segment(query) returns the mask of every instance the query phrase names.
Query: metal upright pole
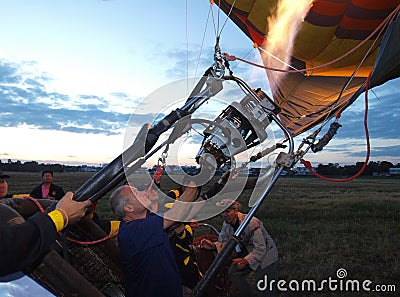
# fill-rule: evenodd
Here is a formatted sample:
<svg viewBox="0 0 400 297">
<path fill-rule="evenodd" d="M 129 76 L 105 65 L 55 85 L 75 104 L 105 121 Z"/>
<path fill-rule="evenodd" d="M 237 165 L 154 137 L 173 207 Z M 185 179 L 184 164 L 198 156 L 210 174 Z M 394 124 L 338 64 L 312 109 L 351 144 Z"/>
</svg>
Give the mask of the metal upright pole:
<svg viewBox="0 0 400 297">
<path fill-rule="evenodd" d="M 279 164 L 270 183 L 266 189 L 265 189 L 260 198 L 257 202 L 251 209 L 234 234 L 224 245 L 221 251 L 217 256 L 214 261 L 206 272 L 203 276 L 199 281 L 194 289 L 194 297 L 202 297 L 204 294 L 207 287 L 210 282 L 214 278 L 228 258 L 234 249 L 236 245 L 239 241 L 240 236 L 263 202 L 269 193 L 276 182 L 285 166 L 283 164 Z M 294 142 L 293 138 L 285 127 L 281 124 L 279 120 L 275 115 L 271 115 L 284 132 L 288 138 L 289 142 L 289 153 L 291 157 L 293 154 L 294 146 Z"/>
</svg>

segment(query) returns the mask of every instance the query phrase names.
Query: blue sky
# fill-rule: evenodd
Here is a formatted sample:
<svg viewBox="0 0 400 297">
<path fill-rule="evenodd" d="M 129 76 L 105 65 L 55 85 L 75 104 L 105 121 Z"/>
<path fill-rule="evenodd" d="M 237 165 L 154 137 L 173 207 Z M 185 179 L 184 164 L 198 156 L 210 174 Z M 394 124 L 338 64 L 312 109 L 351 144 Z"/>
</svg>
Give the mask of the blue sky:
<svg viewBox="0 0 400 297">
<path fill-rule="evenodd" d="M 8 159 L 73 164 L 97 164 L 108 163 L 122 152 L 125 130 L 131 114 L 138 111 L 142 99 L 155 90 L 173 81 L 201 74 L 211 65 L 215 37 L 209 1 L 138 1 L 116 0 L 58 1 L 46 0 L 24 1 L 18 0 L 8 1 L 0 0 L 0 8 L 3 13 L 0 22 L 2 33 L 0 40 L 0 95 L 1 101 L 0 130 L 4 140 L 0 148 L 0 159 L 4 161 Z M 397 126 L 399 116 L 400 82 L 396 80 L 376 89 L 370 96 L 369 124 L 372 149 L 371 160 L 388 160 L 395 163 L 400 162 L 400 141 Z M 318 163 L 353 163 L 365 159 L 365 137 L 362 124 L 363 118 L 363 98 L 359 98 L 341 117 L 342 127 L 332 143 L 320 153 L 307 156 L 311 160 Z M 221 35 L 222 51 L 259 62 L 258 52 L 252 48 L 252 42 L 228 20 Z M 261 87 L 268 92 L 265 71 L 233 62 L 232 67 L 236 75 L 241 77 L 255 87 Z M 142 106 L 142 111 L 134 116 L 139 124 L 156 115 Z M 225 21 L 225 15 L 219 14 L 219 29 Z M 214 20 L 218 21 L 218 9 L 213 9 Z"/>
<path fill-rule="evenodd" d="M 40 286 L 33 280 L 27 276 L 25 276 L 21 273 L 16 273 L 14 278 L 8 277 L 4 278 L 0 278 L 0 297 L 39 297 L 37 296 L 44 297 L 50 297 L 54 296 L 53 294 L 47 291 L 47 290 Z M 7 278 L 15 280 L 9 282 L 5 282 Z"/>
</svg>

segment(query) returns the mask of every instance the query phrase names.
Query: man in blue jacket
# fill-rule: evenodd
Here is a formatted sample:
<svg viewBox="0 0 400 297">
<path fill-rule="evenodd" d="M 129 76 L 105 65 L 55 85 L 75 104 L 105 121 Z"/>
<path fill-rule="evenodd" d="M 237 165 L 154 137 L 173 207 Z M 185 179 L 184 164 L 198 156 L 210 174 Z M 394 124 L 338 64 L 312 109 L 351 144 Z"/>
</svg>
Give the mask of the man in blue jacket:
<svg viewBox="0 0 400 297">
<path fill-rule="evenodd" d="M 110 197 L 110 204 L 111 208 L 116 215 L 122 219 L 119 229 L 118 240 L 122 255 L 125 274 L 125 280 L 126 296 L 131 297 L 137 296 L 144 297 L 182 297 L 183 292 L 181 278 L 169 241 L 168 234 L 165 230 L 177 221 L 183 221 L 190 208 L 189 204 L 181 202 L 189 202 L 193 200 L 197 189 L 193 187 L 188 187 L 182 195 L 180 200 L 174 204 L 172 208 L 162 216 L 152 213 L 150 214 L 148 210 L 151 203 L 146 191 L 140 191 L 129 185 L 125 185 L 116 189 Z"/>
</svg>

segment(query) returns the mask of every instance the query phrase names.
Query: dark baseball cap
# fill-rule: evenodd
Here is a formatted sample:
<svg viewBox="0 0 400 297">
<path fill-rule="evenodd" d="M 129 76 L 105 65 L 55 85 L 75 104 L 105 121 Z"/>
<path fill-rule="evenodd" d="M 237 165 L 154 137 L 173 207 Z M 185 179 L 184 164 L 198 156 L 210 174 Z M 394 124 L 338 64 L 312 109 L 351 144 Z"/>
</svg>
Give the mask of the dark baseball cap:
<svg viewBox="0 0 400 297">
<path fill-rule="evenodd" d="M 0 167 L 0 178 L 2 179 L 6 178 L 10 178 L 10 176 L 5 174 L 4 173 L 2 169 Z"/>
</svg>

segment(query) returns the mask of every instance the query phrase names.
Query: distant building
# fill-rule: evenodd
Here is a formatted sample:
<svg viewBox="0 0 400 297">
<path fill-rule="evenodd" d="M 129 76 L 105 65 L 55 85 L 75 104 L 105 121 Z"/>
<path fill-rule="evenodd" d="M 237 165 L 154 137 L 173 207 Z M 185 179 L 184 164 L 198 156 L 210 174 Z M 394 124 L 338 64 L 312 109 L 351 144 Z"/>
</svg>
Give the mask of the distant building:
<svg viewBox="0 0 400 297">
<path fill-rule="evenodd" d="M 248 176 L 254 177 L 258 177 L 260 175 L 261 169 L 262 168 L 250 168 L 248 174 L 250 175 Z"/>
<path fill-rule="evenodd" d="M 389 168 L 389 172 L 390 176 L 399 176 L 400 174 L 400 168 Z"/>
<path fill-rule="evenodd" d="M 140 167 L 142 168 L 138 168 L 137 171 L 136 169 L 134 173 L 137 174 L 148 174 L 149 172 L 150 171 L 146 168 L 144 167 Z M 154 170 L 154 172 L 153 175 L 155 172 Z"/>
<path fill-rule="evenodd" d="M 308 169 L 309 168 L 303 167 L 296 167 L 292 169 L 293 174 L 298 175 L 303 175 L 301 176 L 308 175 L 306 176 L 313 175 Z M 315 167 L 311 168 L 315 171 L 317 171 L 317 168 L 313 168 Z"/>
<path fill-rule="evenodd" d="M 83 165 L 82 166 L 79 170 L 81 172 L 96 172 L 100 170 L 100 168 L 95 166 L 91 166 Z"/>
<path fill-rule="evenodd" d="M 373 177 L 389 177 L 392 175 L 388 172 L 373 172 Z"/>
</svg>

